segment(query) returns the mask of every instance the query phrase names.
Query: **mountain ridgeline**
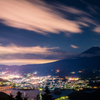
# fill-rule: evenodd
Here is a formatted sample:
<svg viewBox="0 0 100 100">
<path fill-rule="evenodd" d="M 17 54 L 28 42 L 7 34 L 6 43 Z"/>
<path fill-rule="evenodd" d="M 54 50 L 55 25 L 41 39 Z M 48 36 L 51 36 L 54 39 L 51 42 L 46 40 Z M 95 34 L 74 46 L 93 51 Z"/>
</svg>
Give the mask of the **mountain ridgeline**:
<svg viewBox="0 0 100 100">
<path fill-rule="evenodd" d="M 63 76 L 67 75 L 71 75 L 71 72 L 75 71 L 73 72 L 83 71 L 83 69 L 85 73 L 88 69 L 88 73 L 89 73 L 94 70 L 100 70 L 100 48 L 95 46 L 96 47 L 93 47 L 89 49 L 74 57 L 72 57 L 68 59 L 61 60 L 56 62 L 45 64 L 28 65 L 18 66 L 14 66 L 13 65 L 12 70 L 18 69 L 20 71 L 25 73 L 26 72 L 32 72 L 37 71 L 38 73 L 38 75 L 59 75 Z M 58 72 L 57 74 L 56 70 L 60 70 L 59 74 Z M 89 75 L 91 75 L 90 73 Z"/>
<path fill-rule="evenodd" d="M 100 54 L 100 47 L 95 46 L 93 47 L 92 47 L 89 49 L 83 52 L 83 54 Z"/>
</svg>

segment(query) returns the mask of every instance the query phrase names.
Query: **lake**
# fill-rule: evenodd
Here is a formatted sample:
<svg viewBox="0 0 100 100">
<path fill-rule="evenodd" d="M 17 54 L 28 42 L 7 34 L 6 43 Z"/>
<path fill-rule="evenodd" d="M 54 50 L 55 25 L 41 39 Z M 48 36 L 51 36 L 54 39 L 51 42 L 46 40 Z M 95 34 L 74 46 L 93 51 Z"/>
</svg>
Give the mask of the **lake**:
<svg viewBox="0 0 100 100">
<path fill-rule="evenodd" d="M 13 89 L 9 86 L 3 86 L 1 87 L 0 88 L 0 92 L 3 92 L 9 95 L 10 95 L 10 93 L 15 96 L 16 96 L 17 92 L 20 91 L 21 92 L 23 97 L 27 94 L 29 98 L 29 100 L 34 100 L 34 99 L 40 92 L 43 93 L 42 91 L 36 90 L 19 90 Z"/>
</svg>

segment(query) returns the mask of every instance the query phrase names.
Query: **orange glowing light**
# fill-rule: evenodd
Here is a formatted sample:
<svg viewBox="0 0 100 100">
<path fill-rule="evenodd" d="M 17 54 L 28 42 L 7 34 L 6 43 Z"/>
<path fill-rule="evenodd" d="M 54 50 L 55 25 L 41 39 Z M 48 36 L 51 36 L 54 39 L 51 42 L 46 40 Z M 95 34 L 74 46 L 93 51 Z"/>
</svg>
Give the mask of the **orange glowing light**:
<svg viewBox="0 0 100 100">
<path fill-rule="evenodd" d="M 61 78 L 62 81 L 64 78 Z"/>
<path fill-rule="evenodd" d="M 68 77 L 65 77 L 66 80 Z"/>
<path fill-rule="evenodd" d="M 57 73 L 61 71 L 60 70 L 56 70 Z"/>
<path fill-rule="evenodd" d="M 83 88 L 79 88 L 79 90 L 83 90 Z"/>
<path fill-rule="evenodd" d="M 73 80 L 74 81 L 79 80 L 79 78 L 69 78 L 69 80 Z"/>
<path fill-rule="evenodd" d="M 79 71 L 77 72 L 82 73 L 84 71 Z"/>
<path fill-rule="evenodd" d="M 98 87 L 96 86 L 94 86 L 94 89 L 98 89 Z"/>
</svg>

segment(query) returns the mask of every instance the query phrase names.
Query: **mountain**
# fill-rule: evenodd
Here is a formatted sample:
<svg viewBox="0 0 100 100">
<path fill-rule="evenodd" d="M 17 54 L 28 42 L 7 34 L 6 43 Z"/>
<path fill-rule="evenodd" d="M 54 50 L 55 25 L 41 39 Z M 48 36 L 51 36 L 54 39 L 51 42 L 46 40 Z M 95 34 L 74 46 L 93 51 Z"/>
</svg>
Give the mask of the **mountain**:
<svg viewBox="0 0 100 100">
<path fill-rule="evenodd" d="M 96 46 L 92 47 L 89 49 L 83 52 L 82 54 L 100 54 L 100 47 Z"/>
<path fill-rule="evenodd" d="M 76 71 L 76 75 L 80 74 L 77 72 L 81 70 L 86 74 L 84 75 L 88 75 L 86 73 L 87 72 L 89 76 L 93 75 L 97 75 L 95 74 L 97 73 L 93 73 L 93 70 L 100 70 L 100 48 L 98 47 L 91 47 L 91 48 L 83 52 L 79 55 L 75 57 L 70 57 L 72 58 L 61 60 L 56 62 L 45 64 L 28 65 L 18 66 L 11 66 L 10 70 L 12 69 L 14 72 L 16 68 L 17 69 L 22 73 L 28 72 L 32 72 L 37 71 L 38 73 L 38 75 L 58 75 L 62 76 L 69 75 L 75 75 L 70 73 L 74 71 L 75 73 Z M 58 72 L 57 74 L 56 70 L 60 70 L 59 74 Z M 96 72 L 99 74 L 100 74 L 100 71 Z M 87 56 L 88 55 L 90 56 Z"/>
</svg>

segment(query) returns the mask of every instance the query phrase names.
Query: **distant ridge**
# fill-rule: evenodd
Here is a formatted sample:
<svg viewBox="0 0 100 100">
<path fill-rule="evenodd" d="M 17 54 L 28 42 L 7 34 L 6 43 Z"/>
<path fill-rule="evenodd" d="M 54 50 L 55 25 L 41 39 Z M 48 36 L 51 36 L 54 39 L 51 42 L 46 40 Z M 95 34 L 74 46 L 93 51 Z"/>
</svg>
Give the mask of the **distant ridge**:
<svg viewBox="0 0 100 100">
<path fill-rule="evenodd" d="M 100 47 L 96 46 L 92 47 L 89 49 L 83 52 L 82 54 L 98 54 L 99 53 L 100 55 Z"/>
<path fill-rule="evenodd" d="M 38 75 L 41 75 L 39 76 L 44 75 L 44 76 L 47 75 L 56 75 L 61 76 L 70 75 L 68 76 L 72 75 L 71 72 L 76 72 L 77 75 L 78 71 L 80 71 L 84 69 L 86 73 L 87 69 L 89 71 L 88 74 L 89 75 L 96 75 L 92 73 L 93 74 L 89 73 L 91 69 L 92 72 L 95 68 L 95 70 L 100 70 L 100 47 L 94 46 L 96 47 L 91 47 L 91 48 L 83 52 L 79 55 L 75 56 L 73 60 L 73 57 L 62 60 L 56 62 L 44 64 L 38 64 L 28 65 L 16 66 L 12 66 L 10 67 L 9 65 L 9 69 L 12 69 L 10 70 L 15 71 L 16 69 L 23 73 L 23 72 L 26 73 L 31 73 L 37 71 Z M 4 68 L 4 67 L 7 68 L 7 66 L 5 65 L 0 65 L 0 66 Z M 57 74 L 56 70 L 60 70 L 59 74 L 58 72 Z M 85 73 L 86 77 L 88 76 Z M 97 73 L 100 74 L 100 72 Z"/>
</svg>

